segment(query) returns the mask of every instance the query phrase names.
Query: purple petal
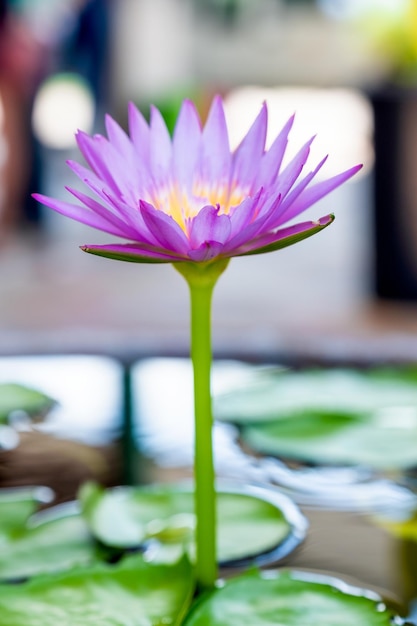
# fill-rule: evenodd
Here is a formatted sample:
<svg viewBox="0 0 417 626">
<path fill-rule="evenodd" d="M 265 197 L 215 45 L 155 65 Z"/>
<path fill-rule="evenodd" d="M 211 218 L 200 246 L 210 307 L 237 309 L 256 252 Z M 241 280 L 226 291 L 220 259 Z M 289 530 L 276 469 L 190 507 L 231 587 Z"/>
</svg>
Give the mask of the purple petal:
<svg viewBox="0 0 417 626">
<path fill-rule="evenodd" d="M 233 161 L 232 180 L 238 183 L 244 188 L 248 185 L 252 185 L 257 170 L 257 166 L 264 152 L 267 128 L 267 108 L 265 103 L 264 103 L 257 117 L 246 135 L 236 150 L 233 155 Z"/>
<path fill-rule="evenodd" d="M 183 256 L 172 254 L 166 252 L 153 249 L 149 249 L 138 244 L 108 244 L 104 245 L 89 245 L 81 246 L 82 250 L 88 253 L 112 259 L 119 260 L 142 263 L 169 263 L 175 261 L 182 261 L 186 260 Z"/>
<path fill-rule="evenodd" d="M 150 137 L 150 133 L 148 125 L 144 117 L 138 110 L 134 104 L 130 102 L 128 106 L 128 115 L 129 131 L 132 143 L 141 161 L 145 163 L 149 163 L 149 157 L 150 149 L 149 145 Z"/>
<path fill-rule="evenodd" d="M 292 214 L 288 217 L 289 212 L 292 212 L 292 205 L 302 193 L 314 178 L 327 160 L 327 156 L 316 166 L 317 167 L 301 180 L 297 186 L 293 188 L 291 192 L 286 197 L 276 208 L 271 214 L 264 226 L 269 230 L 272 230 L 287 222 L 298 214 Z"/>
<path fill-rule="evenodd" d="M 132 224 L 131 214 L 132 212 L 125 204 L 120 202 L 117 204 L 108 187 L 104 184 L 102 180 L 91 171 L 75 161 L 68 160 L 67 164 L 70 168 L 80 179 L 84 183 L 101 199 L 106 209 L 120 217 L 127 225 Z M 70 189 L 67 189 L 72 193 L 74 192 Z"/>
<path fill-rule="evenodd" d="M 136 178 L 136 171 L 132 168 L 132 164 L 125 158 L 121 159 L 119 154 L 106 138 L 100 135 L 96 135 L 91 137 L 84 133 L 79 131 L 76 137 L 80 149 L 90 166 L 100 179 L 118 196 L 125 196 L 132 204 L 136 204 L 137 188 L 135 184 Z"/>
<path fill-rule="evenodd" d="M 281 195 L 283 199 L 292 187 L 300 175 L 303 168 L 308 158 L 310 151 L 310 146 L 314 139 L 314 136 L 303 146 L 291 161 L 279 175 L 276 183 L 274 187 Z"/>
<path fill-rule="evenodd" d="M 265 224 L 270 214 L 274 212 L 275 208 L 280 202 L 280 197 L 278 196 L 274 201 L 270 207 L 269 212 L 266 213 L 259 216 L 254 215 L 254 219 L 232 238 L 230 238 L 225 247 L 229 251 L 237 248 L 256 237 L 262 232 L 270 233 L 271 229 L 266 227 Z"/>
<path fill-rule="evenodd" d="M 108 185 L 91 170 L 76 162 L 68 159 L 66 162 L 70 168 L 78 177 L 85 184 L 102 198 L 102 194 L 96 191 L 99 190 L 113 191 L 115 193 Z M 127 182 L 127 186 L 129 186 L 129 192 L 126 199 L 129 200 L 132 206 L 137 207 L 138 205 L 138 198 L 146 194 L 146 190 L 143 187 L 145 182 L 149 183 L 149 174 L 146 173 L 146 169 L 144 167 L 142 171 L 135 169 L 136 175 L 132 173 L 131 177 Z M 127 168 L 122 176 L 125 177 L 126 172 L 130 172 Z M 121 196 L 120 191 L 115 194 L 119 197 Z"/>
<path fill-rule="evenodd" d="M 103 158 L 105 152 L 104 147 L 108 141 L 100 135 L 96 135 L 92 137 L 81 131 L 76 132 L 76 140 L 80 150 L 88 164 L 98 177 L 117 193 L 120 192 L 119 188 L 112 175 L 109 171 L 108 166 Z"/>
<path fill-rule="evenodd" d="M 202 262 L 211 260 L 219 256 L 223 249 L 223 245 L 219 242 L 213 241 L 205 241 L 199 248 L 195 249 L 189 250 L 188 255 L 191 260 L 197 262 Z"/>
<path fill-rule="evenodd" d="M 71 160 L 67 160 L 66 163 L 71 170 L 77 175 L 80 180 L 88 185 L 90 181 L 97 186 L 103 186 L 103 181 L 91 170 L 87 168 L 75 161 Z"/>
<path fill-rule="evenodd" d="M 149 182 L 149 174 L 147 166 L 140 157 L 130 139 L 121 127 L 107 114 L 105 120 L 106 128 L 109 140 L 111 145 L 121 158 L 117 159 L 117 154 L 114 156 L 111 162 L 112 169 L 115 169 L 117 179 L 123 180 L 123 188 L 129 190 L 131 200 L 135 202 L 137 196 L 141 195 L 140 190 Z"/>
<path fill-rule="evenodd" d="M 286 214 L 286 220 L 289 220 L 304 211 L 325 196 L 348 180 L 362 168 L 361 164 L 348 169 L 348 170 L 329 179 L 321 182 L 309 188 L 307 188 L 291 206 Z"/>
<path fill-rule="evenodd" d="M 140 201 L 140 210 L 146 225 L 151 233 L 163 248 L 167 251 L 171 251 L 180 255 L 186 254 L 189 247 L 189 243 L 187 238 L 177 222 L 170 216 L 161 211 L 156 209 L 147 202 Z"/>
<path fill-rule="evenodd" d="M 218 208 L 209 205 L 202 208 L 196 216 L 191 220 L 189 236 L 191 247 L 194 249 L 199 247 L 206 242 L 217 242 L 223 244 L 227 240 L 230 235 L 231 229 L 231 224 L 229 216 L 223 214 L 219 215 Z"/>
<path fill-rule="evenodd" d="M 248 197 L 239 205 L 232 208 L 229 214 L 231 223 L 231 232 L 230 236 L 233 237 L 240 234 L 245 227 L 255 219 L 258 210 L 262 195 L 264 195 L 264 191 L 261 187 L 253 197 Z"/>
<path fill-rule="evenodd" d="M 111 193 L 113 190 L 100 178 L 92 171 L 80 164 L 69 159 L 66 163 L 70 168 L 78 177 L 81 181 L 85 184 L 107 204 L 108 200 L 105 196 L 103 192 Z M 134 207 L 138 206 L 138 202 L 136 199 L 136 195 L 132 197 L 129 193 L 130 202 Z M 120 193 L 118 192 L 116 194 L 120 199 Z"/>
<path fill-rule="evenodd" d="M 201 123 L 198 114 L 194 105 L 191 101 L 185 100 L 181 108 L 175 128 L 173 138 L 173 148 L 175 173 L 180 182 L 185 184 L 191 190 L 193 178 L 196 172 L 197 164 L 201 148 Z"/>
<path fill-rule="evenodd" d="M 311 182 L 317 175 L 323 166 L 326 162 L 328 157 L 326 155 L 316 167 L 299 182 L 297 186 L 292 189 L 280 206 L 280 210 L 281 214 L 279 223 L 272 227 L 276 227 L 283 223 L 288 221 L 287 212 L 288 209 L 292 210 L 292 206 L 297 199 Z M 290 216 L 295 218 L 295 215 Z"/>
<path fill-rule="evenodd" d="M 104 200 L 102 189 L 110 190 L 109 186 L 91 170 L 76 162 L 71 160 L 67 160 L 66 163 L 70 169 L 74 172 L 79 179 L 93 191 L 98 194 L 100 198 Z M 108 200 L 105 200 L 106 205 Z"/>
<path fill-rule="evenodd" d="M 170 176 L 172 163 L 172 148 L 171 139 L 164 120 L 158 109 L 151 107 L 150 138 L 150 170 L 157 184 L 166 183 Z"/>
<path fill-rule="evenodd" d="M 133 146 L 130 140 L 126 134 L 113 118 L 109 115 L 105 115 L 105 124 L 108 137 L 110 142 L 123 157 L 128 157 L 131 161 L 133 158 Z"/>
<path fill-rule="evenodd" d="M 116 236 L 126 237 L 125 233 L 109 221 L 101 216 L 84 207 L 35 193 L 33 196 L 37 201 L 65 216 L 91 227 Z"/>
<path fill-rule="evenodd" d="M 78 190 L 69 187 L 65 187 L 69 192 L 92 211 L 115 226 L 123 235 L 119 235 L 129 239 L 135 239 L 137 235 L 137 231 L 119 217 L 113 213 L 107 208 L 92 198 Z"/>
<path fill-rule="evenodd" d="M 137 235 L 133 239 L 144 241 L 151 243 L 156 243 L 156 241 L 145 224 L 142 216 L 139 210 L 139 202 L 135 202 L 135 205 L 131 206 L 118 196 L 113 194 L 111 190 L 98 186 L 90 180 L 86 179 L 84 181 L 95 194 L 103 201 L 105 206 L 108 208 L 125 222 L 127 226 L 132 228 Z"/>
<path fill-rule="evenodd" d="M 260 162 L 259 169 L 254 185 L 256 187 L 264 186 L 267 187 L 271 185 L 275 180 L 280 169 L 288 143 L 288 136 L 293 124 L 295 116 L 293 115 L 284 126 L 272 144 L 268 151 L 264 153 Z"/>
<path fill-rule="evenodd" d="M 203 139 L 201 167 L 201 174 L 204 181 L 229 182 L 231 163 L 231 157 L 227 127 L 222 101 L 220 97 L 216 96 L 213 100 L 203 132 Z"/>
</svg>

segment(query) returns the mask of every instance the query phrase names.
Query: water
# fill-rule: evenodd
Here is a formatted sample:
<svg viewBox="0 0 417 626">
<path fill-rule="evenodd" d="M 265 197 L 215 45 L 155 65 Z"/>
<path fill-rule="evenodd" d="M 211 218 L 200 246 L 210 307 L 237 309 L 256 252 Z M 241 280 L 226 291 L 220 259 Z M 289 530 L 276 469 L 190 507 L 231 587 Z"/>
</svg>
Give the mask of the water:
<svg viewBox="0 0 417 626">
<path fill-rule="evenodd" d="M 217 423 L 214 428 L 216 469 L 219 476 L 245 483 L 268 485 L 285 493 L 298 503 L 310 524 L 306 540 L 282 563 L 291 567 L 336 576 L 355 586 L 376 591 L 402 609 L 402 614 L 412 614 L 417 603 L 417 523 L 408 522 L 417 510 L 417 497 L 404 473 L 382 472 L 363 467 L 323 467 L 284 462 L 254 454 L 240 446 L 239 433 L 233 425 Z M 171 482 L 192 475 L 193 443 L 192 369 L 187 359 L 149 359 L 138 362 L 132 370 L 133 439 L 136 450 L 134 473 L 138 482 Z M 214 393 L 219 393 L 238 381 L 244 382 L 248 365 L 236 362 L 215 363 L 212 385 Z"/>
</svg>

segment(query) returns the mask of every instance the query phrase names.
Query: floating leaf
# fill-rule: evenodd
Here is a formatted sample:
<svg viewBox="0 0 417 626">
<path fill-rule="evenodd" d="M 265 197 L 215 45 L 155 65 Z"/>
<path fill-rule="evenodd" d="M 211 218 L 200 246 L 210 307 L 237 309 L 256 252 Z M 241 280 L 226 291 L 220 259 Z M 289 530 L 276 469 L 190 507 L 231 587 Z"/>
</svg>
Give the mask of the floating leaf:
<svg viewBox="0 0 417 626">
<path fill-rule="evenodd" d="M 386 608 L 377 596 L 348 586 L 331 579 L 294 572 L 266 573 L 252 572 L 230 580 L 221 588 L 198 601 L 183 624 L 186 626 L 268 626 L 392 626 L 394 622 L 392 612 Z"/>
<path fill-rule="evenodd" d="M 299 372 L 257 373 L 254 377 L 254 384 L 241 391 L 217 398 L 217 414 L 222 418 L 241 424 L 243 441 L 256 451 L 265 454 L 321 464 L 351 465 L 364 465 L 379 469 L 403 469 L 417 464 L 417 370 L 413 368 L 397 369 L 377 368 L 368 371 L 328 369 Z"/>
<path fill-rule="evenodd" d="M 18 532 L 25 528 L 29 518 L 38 508 L 40 502 L 50 501 L 53 496 L 52 491 L 47 488 L 41 487 L 24 487 L 18 488 L 0 489 L 0 535 L 11 534 Z"/>
<path fill-rule="evenodd" d="M 191 565 L 184 559 L 172 566 L 145 563 L 139 554 L 125 559 L 116 566 L 101 564 L 86 568 L 81 568 L 55 576 L 41 576 L 19 585 L 0 585 L 0 626 L 54 626 L 58 624 L 76 626 L 160 626 L 164 624 L 179 626 L 189 606 L 193 591 L 193 583 Z"/>
<path fill-rule="evenodd" d="M 87 520 L 94 535 L 106 545 L 123 549 L 138 547 L 151 540 L 167 545 L 177 544 L 187 546 L 192 555 L 193 551 L 192 541 L 194 530 L 194 500 L 192 491 L 188 488 L 153 487 L 120 488 L 106 491 L 97 486 L 90 484 L 83 489 L 80 496 Z M 275 503 L 262 498 L 268 490 L 254 490 L 252 495 L 222 491 L 217 494 L 218 518 L 218 555 L 221 563 L 251 558 L 281 547 L 278 557 L 287 554 L 303 537 L 307 523 L 293 504 L 280 494 L 274 495 Z"/>
<path fill-rule="evenodd" d="M 317 411 L 334 412 L 366 419 L 368 414 L 389 407 L 406 407 L 417 410 L 417 368 L 377 368 L 366 370 L 344 369 L 321 369 L 298 371 L 254 368 L 252 379 L 245 379 L 245 387 L 219 395 L 215 399 L 215 414 L 218 419 L 243 424 L 284 418 L 296 412 Z"/>
<path fill-rule="evenodd" d="M 67 507 L 57 507 L 58 512 L 44 512 L 27 519 L 23 517 L 32 512 L 33 504 L 30 500 L 18 500 L 6 503 L 3 495 L 0 501 L 0 580 L 16 580 L 25 579 L 38 574 L 62 571 L 78 565 L 89 564 L 99 559 L 101 554 L 96 545 L 83 518 L 75 510 L 69 511 Z"/>
<path fill-rule="evenodd" d="M 348 465 L 362 465 L 380 469 L 399 469 L 409 467 L 417 463 L 417 414 L 408 425 L 402 424 L 399 410 L 388 409 L 379 415 L 369 416 L 368 421 L 351 418 L 345 415 L 319 413 L 312 411 L 305 413 L 295 413 L 289 418 L 263 424 L 245 427 L 242 432 L 242 437 L 246 444 L 258 452 L 265 454 L 321 464 Z"/>
<path fill-rule="evenodd" d="M 15 411 L 22 411 L 30 416 L 37 417 L 43 416 L 48 409 L 54 404 L 54 400 L 41 392 L 31 388 L 17 384 L 11 383 L 0 384 L 0 423 L 6 423 L 11 413 Z"/>
</svg>

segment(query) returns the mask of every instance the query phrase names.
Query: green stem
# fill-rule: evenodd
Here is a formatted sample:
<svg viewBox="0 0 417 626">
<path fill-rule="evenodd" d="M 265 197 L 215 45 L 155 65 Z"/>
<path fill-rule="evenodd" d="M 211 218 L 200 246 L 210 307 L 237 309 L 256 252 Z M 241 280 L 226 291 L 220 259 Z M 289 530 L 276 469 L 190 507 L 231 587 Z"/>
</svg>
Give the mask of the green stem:
<svg viewBox="0 0 417 626">
<path fill-rule="evenodd" d="M 216 518 L 215 495 L 215 474 L 213 457 L 212 434 L 212 417 L 210 383 L 211 359 L 211 326 L 210 322 L 211 300 L 213 290 L 212 286 L 202 288 L 190 285 L 191 305 L 191 353 L 194 375 L 195 438 L 195 453 L 194 468 L 196 489 L 195 494 L 195 508 L 198 521 L 196 531 L 197 561 L 197 580 L 200 587 L 207 588 L 213 587 L 216 578 Z"/>
<path fill-rule="evenodd" d="M 211 385 L 210 387 L 212 354 L 211 341 L 211 303 L 213 290 L 218 278 L 227 265 L 227 259 L 208 264 L 187 263 L 175 264 L 175 268 L 186 278 L 190 289 L 191 307 L 191 354 L 194 377 L 195 441 L 194 462 L 196 530 L 196 573 L 197 585 L 200 590 L 213 589 L 217 576 L 215 473 L 213 455 Z"/>
</svg>

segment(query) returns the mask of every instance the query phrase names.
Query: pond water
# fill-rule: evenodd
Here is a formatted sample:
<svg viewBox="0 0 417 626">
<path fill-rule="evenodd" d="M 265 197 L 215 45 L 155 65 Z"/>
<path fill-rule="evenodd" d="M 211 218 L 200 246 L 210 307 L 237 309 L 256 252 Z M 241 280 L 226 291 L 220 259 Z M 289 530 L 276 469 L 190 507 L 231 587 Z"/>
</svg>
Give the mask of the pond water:
<svg viewBox="0 0 417 626">
<path fill-rule="evenodd" d="M 402 613 L 417 623 L 417 492 L 414 468 L 417 462 L 417 376 L 412 369 L 403 374 L 396 368 L 384 373 L 358 370 L 346 375 L 346 369 L 326 370 L 323 390 L 323 371 L 308 372 L 307 379 L 279 378 L 283 391 L 275 392 L 277 376 L 297 376 L 298 372 L 275 366 L 255 367 L 244 362 L 225 360 L 214 363 L 212 384 L 217 420 L 214 427 L 216 469 L 218 476 L 238 484 L 266 485 L 275 492 L 284 493 L 297 503 L 310 524 L 306 538 L 294 551 L 279 561 L 278 565 L 331 575 L 359 587 L 374 590 L 402 608 Z M 18 420 L 20 438 L 24 445 L 25 468 L 19 473 L 20 464 L 7 464 L 19 456 L 17 450 L 3 450 L 0 468 L 0 485 L 27 484 L 30 478 L 58 489 L 58 500 L 72 499 L 80 482 L 92 477 L 111 486 L 125 481 L 138 484 L 172 482 L 192 478 L 193 438 L 192 370 L 188 358 L 148 358 L 137 361 L 129 370 L 130 411 L 126 411 L 125 368 L 113 359 L 73 355 L 68 357 L 14 357 L 0 359 L 0 382 L 18 382 L 38 389 L 58 401 L 44 423 L 31 431 L 32 426 Z M 266 454 L 254 444 L 265 439 L 270 423 L 260 440 L 252 436 L 254 422 L 249 423 L 251 437 L 247 437 L 247 424 L 228 418 L 227 413 L 270 415 L 273 398 L 273 419 L 279 418 L 278 436 L 272 428 L 270 439 L 276 446 L 284 441 L 293 455 Z M 330 450 L 351 458 L 371 459 L 374 464 L 320 464 L 319 450 Z M 322 426 L 316 434 L 306 421 L 305 408 L 315 403 L 312 423 Z M 324 423 L 316 419 L 323 402 L 326 406 Z M 313 455 L 305 442 L 316 437 Z M 54 445 L 55 457 L 50 456 L 52 448 L 45 448 L 45 438 Z M 292 419 L 300 419 L 300 427 L 293 428 Z M 368 455 L 368 445 L 374 445 L 374 454 Z M 72 466 L 62 463 L 67 454 Z"/>
<path fill-rule="evenodd" d="M 417 500 L 408 468 L 398 468 L 387 456 L 387 468 L 359 466 L 332 466 L 309 462 L 285 461 L 253 451 L 242 438 L 242 431 L 233 424 L 216 422 L 214 430 L 216 469 L 219 476 L 252 484 L 266 484 L 285 493 L 298 503 L 310 524 L 306 539 L 282 564 L 305 570 L 334 575 L 357 586 L 374 590 L 401 606 L 407 615 L 417 618 Z M 132 444 L 136 452 L 133 458 L 133 472 L 135 480 L 143 482 L 175 481 L 192 475 L 193 434 L 192 373 L 188 359 L 170 359 L 141 360 L 132 368 L 132 393 L 133 419 Z M 245 363 L 222 361 L 214 364 L 212 385 L 215 397 L 228 393 L 235 388 L 248 389 L 252 368 Z M 414 422 L 406 426 L 412 430 L 406 437 L 417 436 Z M 359 402 L 357 397 L 348 399 L 350 404 Z M 414 399 L 412 395 L 406 399 L 411 407 Z M 388 383 L 383 382 L 382 389 L 386 391 Z M 368 396 L 368 410 L 372 399 Z M 373 398 L 382 398 L 377 392 Z M 417 387 L 409 393 L 417 393 Z M 399 402 L 398 393 L 395 402 Z"/>
</svg>

